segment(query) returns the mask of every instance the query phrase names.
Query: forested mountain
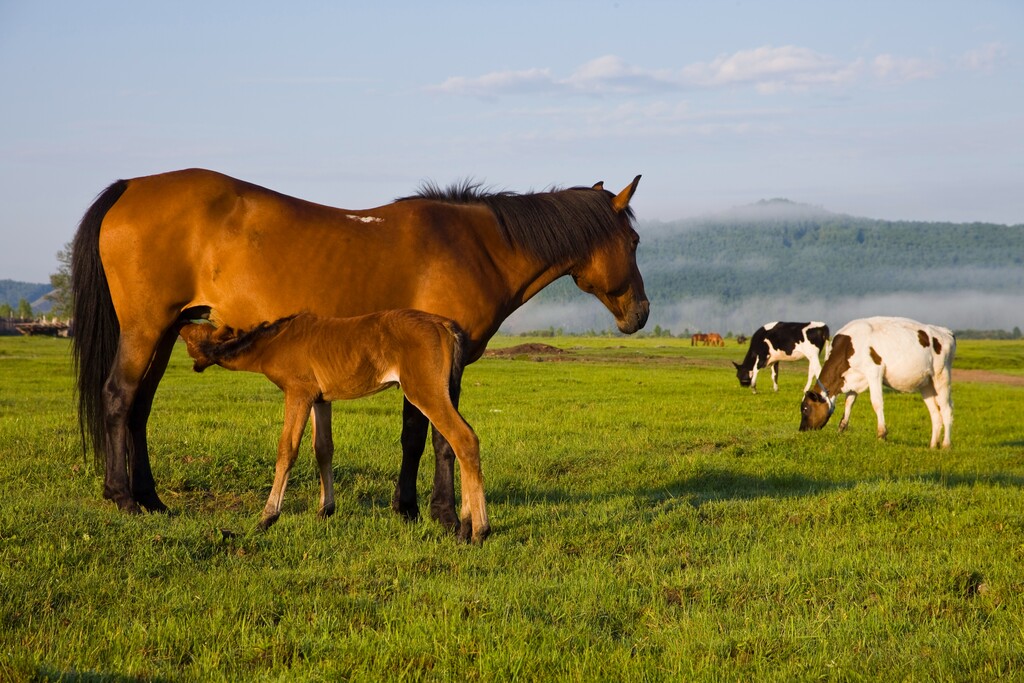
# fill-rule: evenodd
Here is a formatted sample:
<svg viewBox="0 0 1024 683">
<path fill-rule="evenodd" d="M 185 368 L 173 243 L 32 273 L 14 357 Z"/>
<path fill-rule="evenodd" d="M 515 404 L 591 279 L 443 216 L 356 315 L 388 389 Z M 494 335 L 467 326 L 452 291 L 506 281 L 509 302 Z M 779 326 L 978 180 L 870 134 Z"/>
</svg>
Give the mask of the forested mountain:
<svg viewBox="0 0 1024 683">
<path fill-rule="evenodd" d="M 15 308 L 21 299 L 24 299 L 31 303 L 39 300 L 45 294 L 51 290 L 50 284 L 42 284 L 21 282 L 8 279 L 0 280 L 0 304 L 6 303 Z"/>
<path fill-rule="evenodd" d="M 959 327 L 989 326 L 1010 328 L 1024 321 L 1024 311 L 1015 311 L 1016 323 L 1005 316 L 981 320 L 979 307 L 1024 306 L 1024 225 L 967 224 L 891 221 L 854 217 L 777 198 L 716 214 L 670 222 L 638 222 L 641 241 L 637 259 L 652 303 L 652 322 L 677 328 L 750 330 L 770 319 L 823 319 L 836 326 L 857 315 L 907 315 Z M 534 310 L 583 301 L 580 294 L 567 278 L 541 293 Z M 599 330 L 607 326 L 606 314 L 599 311 L 590 315 Z"/>
</svg>

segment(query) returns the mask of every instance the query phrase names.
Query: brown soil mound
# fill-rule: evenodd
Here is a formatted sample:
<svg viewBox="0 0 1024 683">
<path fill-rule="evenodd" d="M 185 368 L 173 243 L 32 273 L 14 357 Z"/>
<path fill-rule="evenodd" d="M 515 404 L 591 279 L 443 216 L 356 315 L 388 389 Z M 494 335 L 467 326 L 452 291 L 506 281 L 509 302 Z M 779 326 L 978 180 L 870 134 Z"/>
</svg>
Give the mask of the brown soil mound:
<svg viewBox="0 0 1024 683">
<path fill-rule="evenodd" d="M 528 343 L 506 348 L 486 350 L 484 356 L 489 357 L 516 358 L 523 357 L 528 357 L 534 360 L 542 360 L 547 356 L 554 356 L 566 354 L 565 350 L 542 343 Z"/>
</svg>

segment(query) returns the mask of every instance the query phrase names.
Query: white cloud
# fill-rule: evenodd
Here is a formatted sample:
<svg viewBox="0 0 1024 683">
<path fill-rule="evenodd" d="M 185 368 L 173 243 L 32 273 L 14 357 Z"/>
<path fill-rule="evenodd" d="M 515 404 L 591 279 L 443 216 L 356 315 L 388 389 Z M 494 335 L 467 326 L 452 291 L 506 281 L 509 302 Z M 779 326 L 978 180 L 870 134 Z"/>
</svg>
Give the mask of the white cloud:
<svg viewBox="0 0 1024 683">
<path fill-rule="evenodd" d="M 1002 64 L 1007 59 L 1009 51 L 1003 43 L 993 42 L 962 54 L 957 60 L 957 64 L 960 68 L 971 71 L 977 71 L 990 72 Z"/>
<path fill-rule="evenodd" d="M 888 54 L 880 54 L 872 61 L 872 68 L 875 76 L 882 80 L 899 83 L 935 78 L 941 70 L 938 64 L 931 61 L 914 58 L 899 57 Z"/>
</svg>

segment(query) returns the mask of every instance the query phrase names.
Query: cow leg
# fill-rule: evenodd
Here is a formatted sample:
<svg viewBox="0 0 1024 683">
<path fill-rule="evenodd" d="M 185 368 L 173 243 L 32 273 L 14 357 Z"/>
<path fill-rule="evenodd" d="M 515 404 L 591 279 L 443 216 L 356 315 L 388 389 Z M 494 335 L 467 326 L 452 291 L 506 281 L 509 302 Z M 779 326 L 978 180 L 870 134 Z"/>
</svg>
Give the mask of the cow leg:
<svg viewBox="0 0 1024 683">
<path fill-rule="evenodd" d="M 839 432 L 843 432 L 847 428 L 853 406 L 857 398 L 858 394 L 854 393 L 849 393 L 846 397 L 843 417 L 839 424 L 838 429 Z"/>
<path fill-rule="evenodd" d="M 298 397 L 286 395 L 284 426 L 279 440 L 274 482 L 259 523 L 261 529 L 266 530 L 277 520 L 280 514 L 290 471 L 296 459 L 302 436 L 312 408 L 312 401 L 303 396 Z"/>
<path fill-rule="evenodd" d="M 167 508 L 157 495 L 149 458 L 146 429 L 157 387 L 166 369 L 178 335 L 176 328 L 172 328 L 164 336 L 159 343 L 148 368 L 140 383 L 128 417 L 127 426 L 132 446 L 129 450 L 127 463 L 133 499 L 151 512 L 166 512 Z"/>
<path fill-rule="evenodd" d="M 940 376 L 935 378 L 934 383 L 936 394 L 935 400 L 940 412 L 944 428 L 944 436 L 941 444 L 943 448 L 947 448 L 951 447 L 951 428 L 953 420 L 953 406 L 951 396 L 951 389 L 949 383 L 948 375 L 944 377 Z"/>
<path fill-rule="evenodd" d="M 808 358 L 809 363 L 808 370 L 808 375 L 806 384 L 804 388 L 804 393 L 806 393 L 811 387 L 814 382 L 815 378 L 820 377 L 822 368 L 821 367 L 820 361 L 817 355 L 813 355 Z"/>
<path fill-rule="evenodd" d="M 322 519 L 331 516 L 335 511 L 335 499 L 333 465 L 334 448 L 331 423 L 332 409 L 330 402 L 318 402 L 313 405 L 311 416 L 312 420 L 312 431 L 314 452 L 319 471 L 320 485 L 320 503 L 317 515 Z"/>
<path fill-rule="evenodd" d="M 753 394 L 757 394 L 756 385 L 757 378 L 758 372 L 758 363 L 756 360 L 751 370 L 751 382 L 750 386 Z"/>
<path fill-rule="evenodd" d="M 882 378 L 884 375 L 884 366 L 881 366 L 876 376 L 869 378 L 869 395 L 872 406 L 877 418 L 877 438 L 885 440 L 887 433 L 884 414 Z"/>
<path fill-rule="evenodd" d="M 773 391 L 777 393 L 779 388 L 778 387 L 778 382 L 777 382 L 779 367 L 780 363 L 775 363 L 771 365 L 771 374 L 773 385 Z"/>
<path fill-rule="evenodd" d="M 420 461 L 425 445 L 429 422 L 420 410 L 403 397 L 403 423 L 401 439 L 403 455 L 400 471 L 392 502 L 392 509 L 410 521 L 419 518 L 416 487 Z"/>
</svg>

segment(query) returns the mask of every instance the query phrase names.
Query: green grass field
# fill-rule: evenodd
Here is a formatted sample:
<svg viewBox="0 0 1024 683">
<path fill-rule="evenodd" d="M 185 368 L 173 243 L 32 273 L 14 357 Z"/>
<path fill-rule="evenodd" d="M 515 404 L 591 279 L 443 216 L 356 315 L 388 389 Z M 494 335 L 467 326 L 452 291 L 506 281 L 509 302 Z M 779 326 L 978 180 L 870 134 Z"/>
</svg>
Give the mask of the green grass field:
<svg viewBox="0 0 1024 683">
<path fill-rule="evenodd" d="M 213 369 L 196 376 L 180 344 L 159 392 L 149 426 L 157 489 L 174 514 L 126 517 L 101 498 L 101 480 L 80 450 L 67 340 L 0 337 L 0 680 L 86 681 L 673 680 L 1023 680 L 1024 660 L 1024 387 L 997 381 L 954 381 L 953 450 L 928 450 L 928 415 L 918 396 L 886 394 L 889 442 L 878 442 L 867 396 L 858 402 L 848 431 L 797 432 L 805 365 L 783 365 L 778 395 L 764 377 L 758 396 L 738 386 L 729 361 L 742 358 L 743 347 L 691 348 L 688 340 L 561 337 L 542 339 L 496 338 L 492 350 L 538 341 L 565 349 L 561 354 L 518 353 L 481 359 L 465 373 L 462 410 L 481 438 L 492 536 L 481 549 L 460 545 L 431 520 L 406 524 L 389 510 L 399 464 L 400 394 L 394 390 L 363 401 L 334 404 L 338 513 L 326 522 L 316 519 L 317 479 L 308 445 L 294 471 L 280 521 L 265 534 L 255 528 L 270 485 L 282 408 L 280 392 L 260 376 Z M 955 368 L 1024 376 L 1024 342 L 961 341 Z M 429 454 L 420 473 L 420 502 L 424 512 L 433 469 Z"/>
</svg>

